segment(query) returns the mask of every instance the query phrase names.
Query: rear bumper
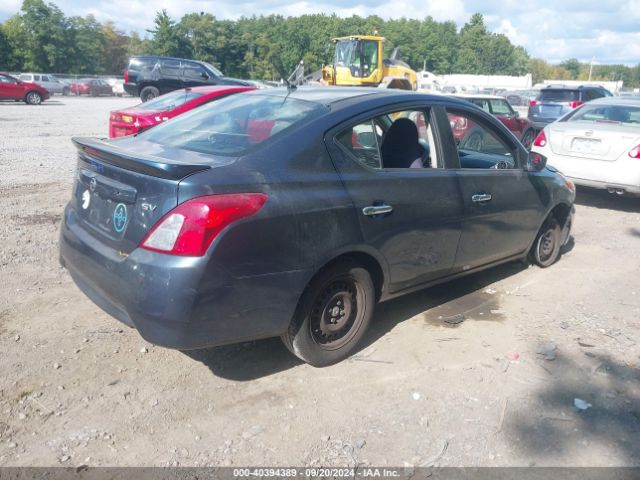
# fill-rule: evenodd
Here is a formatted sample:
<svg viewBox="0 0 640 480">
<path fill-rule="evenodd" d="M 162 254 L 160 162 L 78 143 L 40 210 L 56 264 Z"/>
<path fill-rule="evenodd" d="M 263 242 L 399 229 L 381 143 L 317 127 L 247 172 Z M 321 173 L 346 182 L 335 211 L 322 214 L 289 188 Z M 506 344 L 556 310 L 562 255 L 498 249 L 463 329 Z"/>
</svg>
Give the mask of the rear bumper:
<svg viewBox="0 0 640 480">
<path fill-rule="evenodd" d="M 592 158 L 568 156 L 548 151 L 547 155 L 549 164 L 556 168 L 577 185 L 601 189 L 623 190 L 628 193 L 635 195 L 640 194 L 640 161 L 623 156 L 617 160 L 612 161 L 598 160 Z"/>
<path fill-rule="evenodd" d="M 137 84 L 133 83 L 124 83 L 123 86 L 124 91 L 128 94 L 136 97 L 139 95 L 138 90 Z"/>
<path fill-rule="evenodd" d="M 235 278 L 218 266 L 208 257 L 176 257 L 137 248 L 127 256 L 123 256 L 102 244 L 80 225 L 73 209 L 67 206 L 61 228 L 60 241 L 60 262 L 69 272 L 76 285 L 97 305 L 109 314 L 124 323 L 137 329 L 143 338 L 152 343 L 169 348 L 186 349 L 200 348 L 280 335 L 288 327 L 302 289 L 308 280 L 308 272 L 298 271 L 251 277 Z"/>
</svg>

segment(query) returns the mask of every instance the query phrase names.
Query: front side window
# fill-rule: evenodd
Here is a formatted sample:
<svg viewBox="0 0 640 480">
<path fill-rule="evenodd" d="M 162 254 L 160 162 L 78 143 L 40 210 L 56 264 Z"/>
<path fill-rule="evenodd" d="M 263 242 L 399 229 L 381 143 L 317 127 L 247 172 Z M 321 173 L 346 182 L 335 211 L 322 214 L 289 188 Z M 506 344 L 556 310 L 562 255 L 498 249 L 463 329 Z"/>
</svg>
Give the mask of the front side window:
<svg viewBox="0 0 640 480">
<path fill-rule="evenodd" d="M 0 75 L 0 83 L 13 84 L 17 83 L 16 82 L 16 80 L 14 78 L 3 75 Z"/>
<path fill-rule="evenodd" d="M 447 108 L 447 114 L 458 152 L 461 168 L 516 168 L 514 157 L 514 147 L 509 145 L 494 131 L 494 127 L 480 119 L 465 111 Z"/>
<path fill-rule="evenodd" d="M 180 116 L 170 122 L 162 124 L 141 134 L 140 138 L 169 147 L 184 149 L 209 154 L 225 156 L 239 156 L 286 131 L 302 124 L 326 111 L 326 107 L 321 104 L 277 96 L 255 94 L 229 96 Z"/>
<path fill-rule="evenodd" d="M 380 115 L 344 129 L 336 135 L 335 142 L 357 162 L 370 168 L 381 169 L 411 168 L 413 169 L 434 168 L 438 166 L 434 144 L 433 132 L 430 124 L 428 111 L 416 110 L 406 110 Z"/>
</svg>

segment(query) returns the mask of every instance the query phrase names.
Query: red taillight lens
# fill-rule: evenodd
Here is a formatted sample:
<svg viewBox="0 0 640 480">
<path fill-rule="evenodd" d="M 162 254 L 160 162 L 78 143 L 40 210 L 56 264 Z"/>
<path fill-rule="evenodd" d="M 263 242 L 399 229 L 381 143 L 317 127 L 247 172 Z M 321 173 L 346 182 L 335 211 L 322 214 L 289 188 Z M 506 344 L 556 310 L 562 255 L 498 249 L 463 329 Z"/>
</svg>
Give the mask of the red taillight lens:
<svg viewBox="0 0 640 480">
<path fill-rule="evenodd" d="M 223 229 L 232 223 L 243 218 L 248 217 L 258 212 L 267 200 L 267 195 L 259 193 L 213 195 L 195 198 L 179 205 L 167 214 L 154 226 L 141 243 L 141 247 L 146 249 L 179 256 L 203 256 L 214 239 Z"/>
<path fill-rule="evenodd" d="M 539 104 L 540 102 L 538 100 L 534 99 L 532 100 L 530 100 L 529 105 L 531 107 L 533 107 Z"/>
<path fill-rule="evenodd" d="M 533 143 L 533 145 L 538 147 L 542 147 L 546 146 L 547 142 L 547 140 L 543 129 L 536 138 Z"/>
<path fill-rule="evenodd" d="M 640 159 L 640 144 L 629 151 L 628 155 L 632 158 Z"/>
<path fill-rule="evenodd" d="M 576 108 L 584 103 L 585 102 L 579 101 L 572 101 L 568 103 L 569 107 L 574 108 Z"/>
<path fill-rule="evenodd" d="M 129 74 L 128 69 L 125 69 L 123 73 L 123 79 L 125 83 L 128 83 L 129 81 Z"/>
</svg>

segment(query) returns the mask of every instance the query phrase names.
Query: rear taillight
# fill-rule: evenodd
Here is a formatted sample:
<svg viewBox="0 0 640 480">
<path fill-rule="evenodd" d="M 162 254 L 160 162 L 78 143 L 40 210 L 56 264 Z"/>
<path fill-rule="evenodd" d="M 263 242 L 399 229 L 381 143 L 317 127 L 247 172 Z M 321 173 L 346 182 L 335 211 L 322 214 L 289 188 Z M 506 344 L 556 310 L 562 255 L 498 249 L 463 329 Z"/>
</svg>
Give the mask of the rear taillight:
<svg viewBox="0 0 640 480">
<path fill-rule="evenodd" d="M 203 256 L 217 235 L 226 227 L 236 221 L 250 216 L 259 211 L 267 200 L 267 195 L 259 193 L 243 193 L 239 194 L 230 194 L 214 195 L 195 198 L 179 205 L 163 217 L 152 229 L 143 240 L 140 246 L 146 249 L 179 256 Z"/>
<path fill-rule="evenodd" d="M 110 113 L 110 120 L 113 121 L 117 121 L 121 120 L 121 116 L 119 114 L 115 113 L 111 112 L 113 113 Z"/>
<path fill-rule="evenodd" d="M 125 83 L 128 83 L 129 81 L 129 74 L 128 69 L 125 69 L 123 73 L 123 79 Z"/>
<path fill-rule="evenodd" d="M 529 107 L 533 107 L 539 104 L 540 102 L 538 100 L 534 99 L 529 101 Z"/>
<path fill-rule="evenodd" d="M 569 107 L 572 108 L 576 108 L 584 103 L 585 102 L 579 101 L 570 101 L 572 102 L 568 102 Z"/>
<path fill-rule="evenodd" d="M 547 140 L 545 134 L 543 129 L 536 138 L 533 143 L 533 146 L 542 147 L 546 146 L 547 142 Z"/>
<path fill-rule="evenodd" d="M 640 144 L 629 151 L 628 155 L 632 158 L 640 159 Z"/>
</svg>

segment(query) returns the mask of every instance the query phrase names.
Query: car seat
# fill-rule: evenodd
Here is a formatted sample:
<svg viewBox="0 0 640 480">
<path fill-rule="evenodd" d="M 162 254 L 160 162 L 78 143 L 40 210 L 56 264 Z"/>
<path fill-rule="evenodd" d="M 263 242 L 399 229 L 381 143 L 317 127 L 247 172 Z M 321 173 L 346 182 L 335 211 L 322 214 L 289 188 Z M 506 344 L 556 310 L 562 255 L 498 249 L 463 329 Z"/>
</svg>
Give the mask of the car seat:
<svg viewBox="0 0 640 480">
<path fill-rule="evenodd" d="M 407 118 L 398 118 L 390 127 L 383 139 L 381 147 L 381 151 L 384 168 L 409 168 L 414 161 L 424 155 L 424 151 L 419 144 L 419 137 L 417 128 L 414 122 Z"/>
</svg>

